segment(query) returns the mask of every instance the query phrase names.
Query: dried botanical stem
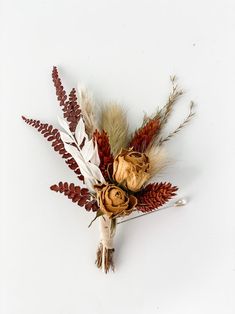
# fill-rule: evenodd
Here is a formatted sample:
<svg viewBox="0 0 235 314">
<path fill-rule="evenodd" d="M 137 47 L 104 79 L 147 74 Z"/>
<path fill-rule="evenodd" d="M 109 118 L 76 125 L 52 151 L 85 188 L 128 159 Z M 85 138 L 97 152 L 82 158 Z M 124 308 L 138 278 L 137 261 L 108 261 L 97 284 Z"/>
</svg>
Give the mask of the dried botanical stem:
<svg viewBox="0 0 235 314">
<path fill-rule="evenodd" d="M 175 135 L 183 129 L 190 121 L 195 114 L 194 110 L 193 112 L 194 106 L 195 106 L 193 102 L 191 101 L 190 107 L 190 111 L 188 115 L 184 121 L 178 126 L 176 130 L 172 132 L 165 138 L 161 138 L 158 143 L 157 145 L 160 146 L 164 143 L 168 141 Z"/>
<path fill-rule="evenodd" d="M 166 104 L 161 110 L 159 114 L 162 116 L 161 123 L 161 127 L 163 127 L 167 122 L 171 113 L 176 102 L 183 93 L 183 90 L 179 88 L 177 84 L 176 83 L 176 78 L 175 76 L 171 76 L 170 78 L 172 85 L 172 90 L 168 98 L 168 100 Z"/>
<path fill-rule="evenodd" d="M 111 219 L 105 215 L 104 215 L 100 217 L 100 238 L 101 236 L 99 247 L 98 247 L 96 263 L 97 267 L 100 268 L 106 273 L 110 270 L 110 268 L 114 271 L 113 253 L 114 253 L 113 243 L 113 239 L 115 234 L 116 228 L 116 219 Z"/>
</svg>

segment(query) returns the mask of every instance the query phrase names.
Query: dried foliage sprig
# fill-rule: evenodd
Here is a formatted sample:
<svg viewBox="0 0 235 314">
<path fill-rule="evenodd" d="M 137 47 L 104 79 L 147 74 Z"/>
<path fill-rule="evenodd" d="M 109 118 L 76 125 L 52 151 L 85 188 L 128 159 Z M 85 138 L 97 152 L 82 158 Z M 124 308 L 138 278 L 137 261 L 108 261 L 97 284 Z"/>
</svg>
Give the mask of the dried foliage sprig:
<svg viewBox="0 0 235 314">
<path fill-rule="evenodd" d="M 164 138 L 160 138 L 159 143 L 158 141 L 158 146 L 160 146 L 164 143 L 168 141 L 183 129 L 191 120 L 195 114 L 194 110 L 195 104 L 194 106 L 194 102 L 191 102 L 190 104 L 190 108 L 188 116 L 184 119 L 184 121 L 172 132 L 166 137 Z"/>
<path fill-rule="evenodd" d="M 165 105 L 162 109 L 158 109 L 155 115 L 151 118 L 146 116 L 144 117 L 142 126 L 132 135 L 132 138 L 129 144 L 129 147 L 133 147 L 136 150 L 140 152 L 145 152 L 147 148 L 152 145 L 156 144 L 157 140 L 159 137 L 171 114 L 173 110 L 174 106 L 179 98 L 183 94 L 183 90 L 176 84 L 176 77 L 172 76 L 170 79 L 172 84 L 172 90 Z"/>
<path fill-rule="evenodd" d="M 153 183 L 149 184 L 140 192 L 136 194 L 137 200 L 138 198 L 137 210 L 144 212 L 148 212 L 157 209 L 168 201 L 174 196 L 177 194 L 175 192 L 179 189 L 175 186 L 171 186 L 173 185 L 170 183 L 165 183 L 167 182 L 163 183 Z"/>
<path fill-rule="evenodd" d="M 81 109 L 77 101 L 76 91 L 74 87 L 69 94 L 69 98 L 67 101 L 67 95 L 61 82 L 61 80 L 58 73 L 57 67 L 53 67 L 52 76 L 53 81 L 56 91 L 57 98 L 60 102 L 60 106 L 61 106 L 64 113 L 64 118 L 66 118 L 69 123 L 69 125 L 71 132 L 74 132 L 76 128 L 78 122 L 80 118 L 81 110 Z"/>
<path fill-rule="evenodd" d="M 67 152 L 61 139 L 59 130 L 53 127 L 53 126 L 46 123 L 43 123 L 39 120 L 29 119 L 23 116 L 22 115 L 22 119 L 29 125 L 33 127 L 47 139 L 47 141 L 51 142 L 51 145 L 56 152 L 58 152 L 65 161 L 69 168 L 74 171 L 79 179 L 83 181 L 84 177 L 82 176 L 78 165 L 70 153 Z"/>
<path fill-rule="evenodd" d="M 91 211 L 97 211 L 98 209 L 97 201 L 94 199 L 92 199 L 92 197 L 88 189 L 84 188 L 80 188 L 80 186 L 75 186 L 74 183 L 60 182 L 59 181 L 59 185 L 55 184 L 49 188 L 53 191 L 62 193 L 69 198 L 73 202 L 80 206 L 84 206 L 87 211 L 93 210 Z"/>
<path fill-rule="evenodd" d="M 167 123 L 170 116 L 174 107 L 174 106 L 179 98 L 183 95 L 183 91 L 178 85 L 176 82 L 176 76 L 171 76 L 170 78 L 172 85 L 172 90 L 168 98 L 168 100 L 165 106 L 161 109 L 157 115 L 159 115 L 161 118 L 161 129 Z"/>
<path fill-rule="evenodd" d="M 91 192 L 95 192 L 94 187 L 97 184 L 102 184 L 105 180 L 99 167 L 100 163 L 97 144 L 93 139 L 88 140 L 88 136 L 85 131 L 85 125 L 82 118 L 80 119 L 77 125 L 74 133 L 71 132 L 68 125 L 65 120 L 59 117 L 59 122 L 64 130 L 65 131 L 60 131 L 61 138 L 64 144 L 66 151 L 70 153 L 78 165 L 81 173 L 84 177 L 85 184 Z"/>
</svg>

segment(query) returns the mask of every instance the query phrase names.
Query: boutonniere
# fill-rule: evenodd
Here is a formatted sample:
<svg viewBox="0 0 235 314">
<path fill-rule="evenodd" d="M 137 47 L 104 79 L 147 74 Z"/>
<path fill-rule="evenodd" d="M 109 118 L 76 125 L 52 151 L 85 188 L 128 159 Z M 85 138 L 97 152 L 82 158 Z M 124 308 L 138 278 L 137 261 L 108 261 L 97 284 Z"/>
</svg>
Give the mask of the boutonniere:
<svg viewBox="0 0 235 314">
<path fill-rule="evenodd" d="M 75 183 L 60 182 L 51 186 L 51 190 L 63 194 L 75 204 L 95 213 L 91 223 L 98 219 L 100 227 L 100 241 L 97 253 L 96 265 L 107 273 L 110 268 L 114 269 L 113 253 L 114 253 L 113 241 L 118 223 L 122 222 L 122 219 L 137 212 L 141 212 L 141 216 L 146 213 L 154 212 L 176 195 L 177 187 L 169 182 L 149 182 L 166 166 L 167 160 L 165 144 L 189 122 L 194 114 L 194 105 L 191 101 L 188 115 L 173 132 L 165 136 L 162 131 L 167 123 L 175 104 L 183 92 L 176 83 L 175 77 L 171 78 L 172 90 L 165 105 L 159 109 L 151 116 L 144 116 L 142 125 L 132 133 L 128 131 L 127 115 L 121 106 L 115 103 L 111 103 L 103 106 L 99 115 L 92 97 L 85 88 L 77 91 L 73 88 L 67 97 L 56 67 L 53 67 L 52 77 L 60 107 L 61 107 L 63 116 L 58 118 L 60 128 L 37 120 L 22 117 L 25 122 L 33 127 L 49 141 L 52 147 L 64 160 L 66 164 L 75 174 Z M 180 199 L 176 204 L 183 205 L 185 201 Z"/>
</svg>

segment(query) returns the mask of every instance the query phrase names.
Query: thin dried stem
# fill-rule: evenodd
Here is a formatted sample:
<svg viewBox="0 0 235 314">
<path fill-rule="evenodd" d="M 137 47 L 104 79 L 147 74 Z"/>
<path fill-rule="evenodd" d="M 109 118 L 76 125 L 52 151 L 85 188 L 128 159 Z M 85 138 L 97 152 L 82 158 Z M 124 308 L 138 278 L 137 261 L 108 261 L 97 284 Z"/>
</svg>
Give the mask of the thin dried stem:
<svg viewBox="0 0 235 314">
<path fill-rule="evenodd" d="M 192 101 L 191 100 L 190 107 L 190 111 L 188 115 L 184 121 L 178 126 L 176 130 L 172 132 L 165 138 L 161 138 L 158 143 L 158 146 L 160 146 L 164 143 L 168 141 L 175 135 L 183 129 L 190 121 L 195 114 L 195 112 L 193 110 L 195 106 L 194 102 Z"/>
<path fill-rule="evenodd" d="M 176 84 L 176 77 L 175 75 L 170 77 L 170 80 L 172 84 L 172 89 L 167 102 L 163 108 L 159 111 L 158 110 L 157 115 L 161 117 L 161 130 L 166 123 L 167 123 L 176 102 L 183 93 L 183 89 L 179 88 L 178 84 Z"/>
</svg>

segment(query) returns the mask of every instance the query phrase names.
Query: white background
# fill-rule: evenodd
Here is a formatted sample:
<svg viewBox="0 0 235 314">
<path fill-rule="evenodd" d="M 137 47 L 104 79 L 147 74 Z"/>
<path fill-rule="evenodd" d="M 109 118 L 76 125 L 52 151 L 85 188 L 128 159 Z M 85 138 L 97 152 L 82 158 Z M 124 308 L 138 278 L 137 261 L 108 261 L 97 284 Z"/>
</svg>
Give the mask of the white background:
<svg viewBox="0 0 235 314">
<path fill-rule="evenodd" d="M 235 258 L 234 137 L 235 101 L 234 97 L 235 57 L 234 41 L 235 17 L 235 4 L 233 0 L 121 1 L 37 0 L 2 0 L 0 26 L 1 39 L 0 60 L 1 91 L 0 95 L 1 165 L 0 181 L 1 205 L 1 301 L 0 314 L 107 314 L 126 313 L 197 314 L 218 313 L 229 314 L 235 312 Z M 115 241 L 116 272 L 106 275 L 95 268 L 94 261 L 98 238 L 98 225 L 94 224 L 91 229 L 87 227 L 93 215 L 78 207 L 64 197 L 50 191 L 49 186 L 60 181 L 76 182 L 76 178 L 41 135 L 22 122 L 21 114 L 57 125 L 56 117 L 60 112 L 51 80 L 52 65 L 58 65 L 65 87 L 69 90 L 81 80 L 93 93 L 98 104 L 114 99 L 118 101 L 127 109 L 131 130 L 140 124 L 144 111 L 150 114 L 166 101 L 170 89 L 169 76 L 176 73 L 186 93 L 176 108 L 174 117 L 169 124 L 170 131 L 187 115 L 189 102 L 192 98 L 197 104 L 197 115 L 193 122 L 167 145 L 172 164 L 158 180 L 168 180 L 180 187 L 179 196 L 187 197 L 190 201 L 187 206 L 179 209 L 172 208 L 120 226 Z"/>
</svg>

